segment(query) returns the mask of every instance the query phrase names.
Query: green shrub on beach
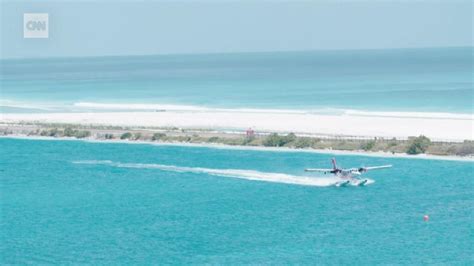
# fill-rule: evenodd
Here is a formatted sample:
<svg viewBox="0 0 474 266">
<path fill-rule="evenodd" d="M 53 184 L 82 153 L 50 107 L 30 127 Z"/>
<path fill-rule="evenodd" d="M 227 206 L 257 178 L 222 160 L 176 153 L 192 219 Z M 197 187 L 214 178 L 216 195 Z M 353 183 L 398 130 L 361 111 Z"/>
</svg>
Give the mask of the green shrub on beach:
<svg viewBox="0 0 474 266">
<path fill-rule="evenodd" d="M 90 133 L 92 132 L 83 130 L 81 131 L 76 131 L 75 133 L 75 137 L 78 138 L 85 138 L 90 136 L 92 134 Z"/>
<path fill-rule="evenodd" d="M 189 136 L 178 136 L 177 139 L 179 142 L 190 142 L 192 138 Z"/>
<path fill-rule="evenodd" d="M 165 135 L 167 134 L 161 133 L 154 133 L 152 137 L 152 139 L 153 141 L 157 141 L 167 136 Z"/>
<path fill-rule="evenodd" d="M 284 138 L 284 140 L 285 144 L 284 145 L 288 144 L 294 142 L 297 138 L 295 134 L 294 133 L 290 133 L 282 138 Z"/>
<path fill-rule="evenodd" d="M 373 149 L 376 143 L 375 139 L 370 141 L 361 144 L 361 149 L 365 151 L 369 151 Z"/>
<path fill-rule="evenodd" d="M 91 132 L 86 130 L 75 130 L 69 127 L 66 127 L 62 133 L 63 136 L 66 137 L 84 138 L 91 136 Z M 52 133 L 51 131 L 50 133 Z"/>
<path fill-rule="evenodd" d="M 277 133 L 273 133 L 266 137 L 263 143 L 264 146 L 271 147 L 278 147 L 283 145 L 283 141 L 281 135 L 280 137 Z"/>
<path fill-rule="evenodd" d="M 396 138 L 394 138 L 388 142 L 387 147 L 392 148 L 390 147 L 394 147 L 398 145 Z"/>
<path fill-rule="evenodd" d="M 242 144 L 242 145 L 246 146 L 247 145 L 254 141 L 255 140 L 255 136 L 249 136 L 244 138 L 243 137 Z"/>
<path fill-rule="evenodd" d="M 135 133 L 134 135 L 133 133 L 133 138 L 134 140 L 138 140 L 142 138 L 142 134 L 140 133 Z"/>
<path fill-rule="evenodd" d="M 414 155 L 422 153 L 425 153 L 427 149 L 431 144 L 431 143 L 430 139 L 425 136 L 421 135 L 420 136 L 412 139 L 408 148 L 406 152 L 408 154 Z"/>
<path fill-rule="evenodd" d="M 66 137 L 73 137 L 75 133 L 75 132 L 72 128 L 68 127 L 64 129 L 63 135 Z"/>
<path fill-rule="evenodd" d="M 219 137 L 215 136 L 211 137 L 208 139 L 208 142 L 213 143 L 217 143 L 219 141 Z"/>
<path fill-rule="evenodd" d="M 291 133 L 285 136 L 281 136 L 276 133 L 273 133 L 268 136 L 267 136 L 263 142 L 263 145 L 269 147 L 280 147 L 285 145 L 296 140 L 296 135 L 293 133 Z"/>
<path fill-rule="evenodd" d="M 41 136 L 52 137 L 56 137 L 60 136 L 60 132 L 57 128 L 53 128 L 53 129 L 46 130 L 42 130 L 40 133 Z"/>
<path fill-rule="evenodd" d="M 120 139 L 124 140 L 126 139 L 130 139 L 132 137 L 132 133 L 128 132 L 124 133 L 123 133 L 120 138 Z"/>
<path fill-rule="evenodd" d="M 55 137 L 59 136 L 60 132 L 57 128 L 53 128 L 55 129 L 51 129 L 49 133 L 49 136 L 54 137 Z"/>
<path fill-rule="evenodd" d="M 474 142 L 472 141 L 465 140 L 460 147 L 456 149 L 455 154 L 461 156 L 463 156 L 474 155 Z"/>
<path fill-rule="evenodd" d="M 299 149 L 312 147 L 313 143 L 313 139 L 309 137 L 299 137 L 301 138 L 297 138 L 296 143 L 295 141 L 294 147 Z"/>
</svg>

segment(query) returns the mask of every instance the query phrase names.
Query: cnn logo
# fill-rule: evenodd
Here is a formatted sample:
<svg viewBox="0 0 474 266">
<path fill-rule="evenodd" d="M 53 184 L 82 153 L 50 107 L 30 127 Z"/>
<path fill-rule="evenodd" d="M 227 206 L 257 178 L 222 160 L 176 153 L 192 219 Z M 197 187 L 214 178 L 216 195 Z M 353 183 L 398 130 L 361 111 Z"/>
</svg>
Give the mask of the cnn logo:
<svg viewBox="0 0 474 266">
<path fill-rule="evenodd" d="M 46 13 L 25 13 L 24 16 L 24 38 L 48 38 L 49 36 L 49 15 Z"/>
</svg>

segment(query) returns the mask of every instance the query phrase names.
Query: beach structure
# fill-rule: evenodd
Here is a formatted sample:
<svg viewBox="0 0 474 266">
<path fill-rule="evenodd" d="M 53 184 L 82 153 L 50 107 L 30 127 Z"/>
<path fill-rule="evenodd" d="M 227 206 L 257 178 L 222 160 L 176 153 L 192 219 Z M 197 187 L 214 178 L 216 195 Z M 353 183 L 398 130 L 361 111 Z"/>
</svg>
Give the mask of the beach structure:
<svg viewBox="0 0 474 266">
<path fill-rule="evenodd" d="M 246 137 L 249 138 L 253 137 L 255 136 L 255 132 L 252 128 L 248 128 L 246 131 Z"/>
</svg>

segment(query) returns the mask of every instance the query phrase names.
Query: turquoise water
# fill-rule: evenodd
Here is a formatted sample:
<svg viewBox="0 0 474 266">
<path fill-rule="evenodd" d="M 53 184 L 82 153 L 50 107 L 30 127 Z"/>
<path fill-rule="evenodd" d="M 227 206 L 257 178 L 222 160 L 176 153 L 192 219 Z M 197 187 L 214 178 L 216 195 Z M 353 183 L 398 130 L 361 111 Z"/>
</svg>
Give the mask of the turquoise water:
<svg viewBox="0 0 474 266">
<path fill-rule="evenodd" d="M 340 165 L 348 167 L 365 165 L 394 164 L 394 168 L 366 173 L 375 182 L 367 187 L 340 188 L 324 186 L 325 182 L 316 182 L 311 185 L 300 185 L 264 181 L 279 178 L 284 181 L 302 177 L 304 167 L 327 167 L 332 156 L 327 154 L 217 149 L 198 147 L 162 146 L 66 141 L 26 140 L 1 138 L 0 143 L 1 210 L 0 231 L 2 264 L 48 263 L 135 264 L 159 263 L 180 264 L 188 263 L 277 264 L 432 264 L 439 263 L 465 265 L 474 263 L 472 252 L 473 239 L 474 190 L 472 178 L 474 164 L 470 162 L 354 156 L 336 156 Z M 425 214 L 430 215 L 430 222 L 422 222 Z"/>
<path fill-rule="evenodd" d="M 31 112 L 39 105 L 46 104 L 58 107 L 60 111 L 67 110 L 77 102 L 114 103 L 147 103 L 185 105 L 225 108 L 292 109 L 352 109 L 374 111 L 399 111 L 473 113 L 473 58 L 472 47 L 462 48 L 332 51 L 229 54 L 182 55 L 43 59 L 1 60 L 2 98 L 5 112 Z"/>
</svg>

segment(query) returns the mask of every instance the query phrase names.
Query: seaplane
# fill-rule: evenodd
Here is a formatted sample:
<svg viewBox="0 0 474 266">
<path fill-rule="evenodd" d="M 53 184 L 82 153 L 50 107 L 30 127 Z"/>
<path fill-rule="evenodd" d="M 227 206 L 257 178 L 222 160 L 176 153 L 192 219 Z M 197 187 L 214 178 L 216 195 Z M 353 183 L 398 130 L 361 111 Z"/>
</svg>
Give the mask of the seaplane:
<svg viewBox="0 0 474 266">
<path fill-rule="evenodd" d="M 388 165 L 365 167 L 342 169 L 337 166 L 336 159 L 332 157 L 332 163 L 333 167 L 332 169 L 316 168 L 309 168 L 304 170 L 307 172 L 320 172 L 326 174 L 333 174 L 337 179 L 334 185 L 339 187 L 350 186 L 348 185 L 357 186 L 364 186 L 368 183 L 369 179 L 362 179 L 361 176 L 364 173 L 371 170 L 383 169 L 392 167 L 392 165 Z"/>
</svg>

